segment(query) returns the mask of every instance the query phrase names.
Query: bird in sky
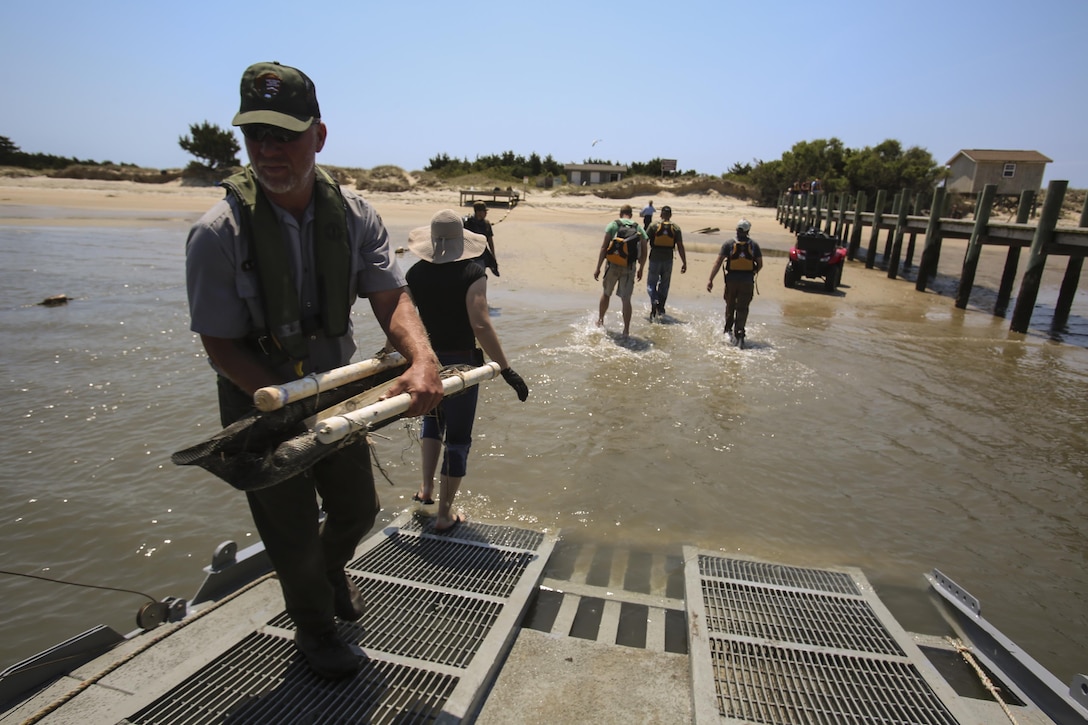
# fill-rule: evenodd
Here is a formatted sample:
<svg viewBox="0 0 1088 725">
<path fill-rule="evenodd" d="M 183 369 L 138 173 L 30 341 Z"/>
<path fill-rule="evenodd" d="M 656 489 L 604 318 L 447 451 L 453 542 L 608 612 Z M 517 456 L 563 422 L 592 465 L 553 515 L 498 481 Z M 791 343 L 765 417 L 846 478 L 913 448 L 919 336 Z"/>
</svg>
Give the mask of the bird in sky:
<svg viewBox="0 0 1088 725">
<path fill-rule="evenodd" d="M 600 138 L 599 138 L 595 139 L 594 139 L 591 145 L 591 146 L 595 146 L 600 142 L 604 140 Z"/>
</svg>

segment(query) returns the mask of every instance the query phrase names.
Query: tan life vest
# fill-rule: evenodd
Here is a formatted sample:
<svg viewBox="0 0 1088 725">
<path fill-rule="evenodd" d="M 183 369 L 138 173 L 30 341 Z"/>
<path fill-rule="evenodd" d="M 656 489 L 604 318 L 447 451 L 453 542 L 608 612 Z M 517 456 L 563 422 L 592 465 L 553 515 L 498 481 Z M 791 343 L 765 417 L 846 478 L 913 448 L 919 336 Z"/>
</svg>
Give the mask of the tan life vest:
<svg viewBox="0 0 1088 725">
<path fill-rule="evenodd" d="M 728 271 L 753 271 L 755 267 L 754 253 L 751 239 L 743 241 L 735 240 L 728 259 L 727 267 Z"/>
</svg>

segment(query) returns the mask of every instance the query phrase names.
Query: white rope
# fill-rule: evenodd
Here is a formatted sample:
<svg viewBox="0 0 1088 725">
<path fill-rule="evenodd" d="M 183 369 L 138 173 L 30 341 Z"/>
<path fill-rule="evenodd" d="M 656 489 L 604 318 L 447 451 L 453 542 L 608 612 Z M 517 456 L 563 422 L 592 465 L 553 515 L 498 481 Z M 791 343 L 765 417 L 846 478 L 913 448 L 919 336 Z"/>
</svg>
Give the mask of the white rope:
<svg viewBox="0 0 1088 725">
<path fill-rule="evenodd" d="M 950 644 L 975 671 L 981 683 L 1001 707 L 1011 723 L 1018 725 L 1017 721 L 1008 706 L 1004 701 L 997 688 L 978 662 L 968 647 L 964 645 L 962 641 L 957 638 L 946 637 Z"/>
</svg>

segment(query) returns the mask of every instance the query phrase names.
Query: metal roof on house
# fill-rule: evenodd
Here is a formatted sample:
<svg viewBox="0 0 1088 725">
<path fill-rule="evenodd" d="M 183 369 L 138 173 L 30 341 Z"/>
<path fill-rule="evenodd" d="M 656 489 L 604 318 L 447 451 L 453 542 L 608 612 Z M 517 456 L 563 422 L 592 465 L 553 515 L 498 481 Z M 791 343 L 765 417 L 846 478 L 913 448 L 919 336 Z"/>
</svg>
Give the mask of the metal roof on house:
<svg viewBox="0 0 1088 725">
<path fill-rule="evenodd" d="M 961 155 L 966 156 L 973 161 L 978 162 L 1041 162 L 1048 163 L 1054 161 L 1043 154 L 1033 150 L 967 149 L 962 149 L 953 156 L 945 165 L 950 165 Z"/>
<path fill-rule="evenodd" d="M 606 171 L 610 172 L 615 171 L 628 171 L 628 165 L 594 164 L 564 164 L 564 170 L 573 171 Z"/>
</svg>

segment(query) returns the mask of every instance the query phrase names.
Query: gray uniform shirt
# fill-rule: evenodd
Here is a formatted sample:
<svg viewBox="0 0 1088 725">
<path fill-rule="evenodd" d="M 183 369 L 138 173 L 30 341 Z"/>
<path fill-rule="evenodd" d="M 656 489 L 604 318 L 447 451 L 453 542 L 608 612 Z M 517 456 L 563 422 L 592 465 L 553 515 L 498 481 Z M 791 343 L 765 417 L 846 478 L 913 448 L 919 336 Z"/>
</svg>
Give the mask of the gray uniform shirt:
<svg viewBox="0 0 1088 725">
<path fill-rule="evenodd" d="M 233 339 L 242 338 L 264 328 L 259 278 L 248 245 L 240 230 L 238 202 L 229 196 L 215 205 L 191 228 L 186 245 L 186 278 L 192 331 L 202 335 Z M 371 293 L 405 287 L 405 279 L 391 252 L 386 228 L 376 211 L 363 199 L 349 190 L 343 190 L 347 211 L 348 232 L 352 266 L 349 287 L 350 302 Z M 305 318 L 317 314 L 320 308 L 315 271 L 313 242 L 314 206 L 312 200 L 300 225 L 293 215 L 272 203 L 289 249 L 295 285 L 299 294 L 301 315 Z M 350 362 L 356 348 L 350 323 L 348 333 L 331 339 L 319 331 L 309 337 L 310 360 L 306 370 L 324 371 Z"/>
</svg>

